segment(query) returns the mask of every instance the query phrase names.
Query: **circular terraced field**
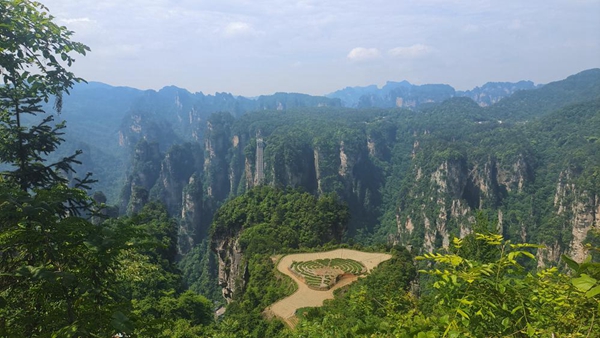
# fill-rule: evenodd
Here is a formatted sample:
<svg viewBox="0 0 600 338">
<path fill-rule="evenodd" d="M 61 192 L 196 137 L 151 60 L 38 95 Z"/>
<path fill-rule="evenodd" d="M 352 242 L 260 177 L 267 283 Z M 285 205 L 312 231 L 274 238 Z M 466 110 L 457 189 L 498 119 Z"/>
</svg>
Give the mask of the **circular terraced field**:
<svg viewBox="0 0 600 338">
<path fill-rule="evenodd" d="M 333 286 L 343 276 L 348 274 L 356 276 L 366 273 L 367 269 L 363 264 L 357 261 L 350 259 L 335 258 L 333 259 L 321 259 L 309 261 L 293 262 L 289 268 L 294 273 L 310 287 L 317 290 L 327 290 Z"/>
<path fill-rule="evenodd" d="M 290 327 L 294 327 L 297 322 L 295 314 L 297 309 L 301 308 L 322 306 L 324 300 L 334 298 L 333 294 L 335 290 L 351 283 L 358 279 L 357 275 L 342 279 L 330 289 L 321 291 L 310 287 L 295 273 L 290 268 L 294 262 L 305 262 L 323 260 L 327 259 L 332 260 L 340 259 L 343 260 L 349 259 L 359 262 L 366 268 L 366 274 L 382 262 L 391 258 L 391 255 L 383 253 L 372 253 L 346 249 L 339 249 L 331 251 L 314 253 L 293 254 L 282 257 L 277 265 L 277 270 L 288 276 L 298 284 L 298 290 L 293 294 L 276 302 L 265 310 L 266 314 L 274 315 L 280 318 Z"/>
</svg>

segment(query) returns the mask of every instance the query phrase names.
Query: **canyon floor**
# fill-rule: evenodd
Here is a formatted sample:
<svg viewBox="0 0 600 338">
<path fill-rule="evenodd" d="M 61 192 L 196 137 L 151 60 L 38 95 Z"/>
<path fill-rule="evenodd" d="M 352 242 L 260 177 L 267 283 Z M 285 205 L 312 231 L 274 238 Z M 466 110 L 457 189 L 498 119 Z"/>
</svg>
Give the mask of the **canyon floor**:
<svg viewBox="0 0 600 338">
<path fill-rule="evenodd" d="M 286 255 L 280 259 L 277 268 L 280 272 L 290 277 L 298 286 L 298 290 L 291 295 L 273 304 L 265 311 L 282 319 L 288 325 L 293 328 L 297 324 L 297 319 L 295 315 L 297 309 L 308 307 L 319 307 L 323 305 L 324 300 L 334 298 L 333 294 L 335 290 L 349 284 L 360 278 L 356 276 L 344 278 L 334 285 L 331 289 L 324 291 L 319 291 L 311 289 L 288 269 L 294 261 L 298 262 L 315 260 L 320 259 L 330 259 L 337 258 L 352 259 L 361 262 L 367 269 L 368 273 L 382 262 L 389 260 L 392 256 L 389 254 L 364 252 L 347 249 L 338 249 L 332 251 L 313 253 L 306 253 Z"/>
</svg>

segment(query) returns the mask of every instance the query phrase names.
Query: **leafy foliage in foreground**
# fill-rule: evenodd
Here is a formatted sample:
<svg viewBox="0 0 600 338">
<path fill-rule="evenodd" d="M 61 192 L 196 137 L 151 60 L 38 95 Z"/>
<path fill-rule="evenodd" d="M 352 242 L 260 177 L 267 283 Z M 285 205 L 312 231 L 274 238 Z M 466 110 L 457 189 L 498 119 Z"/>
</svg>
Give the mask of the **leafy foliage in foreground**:
<svg viewBox="0 0 600 338">
<path fill-rule="evenodd" d="M 0 140 L 0 165 L 12 166 L 12 170 L 0 172 L 0 319 L 0 336 L 19 337 L 81 336 L 108 335 L 123 328 L 118 319 L 126 316 L 121 312 L 123 300 L 113 283 L 119 251 L 126 247 L 129 238 L 128 229 L 114 229 L 97 227 L 85 218 L 98 211 L 84 190 L 91 181 L 88 175 L 81 179 L 75 179 L 75 186 L 69 186 L 67 177 L 74 173 L 73 165 L 79 163 L 77 152 L 48 165 L 45 160 L 63 141 L 61 137 L 64 124 L 53 125 L 53 116 L 46 116 L 37 124 L 27 127 L 22 124 L 23 117 L 43 114 L 42 104 L 55 97 L 55 110 L 60 111 L 62 104 L 62 94 L 81 80 L 67 69 L 74 61 L 73 54 L 84 54 L 89 48 L 83 44 L 71 41 L 72 32 L 56 24 L 41 3 L 29 1 L 0 1 Z"/>
<path fill-rule="evenodd" d="M 127 332 L 131 335 L 141 337 L 183 337 L 190 334 L 202 335 L 213 321 L 212 304 L 204 297 L 190 290 L 186 291 L 182 281 L 182 274 L 176 267 L 176 221 L 168 216 L 165 206 L 154 202 L 145 206 L 139 213 L 127 218 L 106 221 L 102 226 L 112 228 L 130 228 L 135 230 L 135 236 L 131 237 L 132 246 L 126 250 L 121 250 L 117 258 L 119 264 L 113 283 L 118 286 L 118 291 L 126 300 L 130 315 L 127 321 L 129 325 Z"/>
<path fill-rule="evenodd" d="M 475 233 L 463 239 L 453 239 L 453 252 L 444 254 L 432 253 L 416 258 L 431 262 L 421 273 L 432 278 L 423 285 L 423 295 L 418 299 L 397 289 L 384 295 L 376 304 L 372 300 L 382 292 L 371 292 L 363 288 L 347 297 L 331 302 L 343 302 L 343 306 L 309 310 L 292 336 L 297 337 L 385 336 L 406 337 L 530 337 L 536 336 L 587 337 L 600 335 L 600 327 L 597 318 L 600 301 L 599 264 L 590 262 L 577 264 L 566 257 L 562 258 L 576 270 L 572 276 L 560 273 L 556 267 L 533 272 L 524 268 L 521 261 L 533 258 L 530 250 L 539 246 L 528 244 L 513 244 L 502 239 L 500 235 Z M 361 313 L 345 316 L 343 309 L 364 309 Z M 485 255 L 465 257 L 464 252 L 481 252 Z M 481 251 L 468 246 L 480 246 Z M 391 309 L 390 304 L 402 305 Z M 489 253 L 496 253 L 491 258 Z"/>
<path fill-rule="evenodd" d="M 77 335 L 108 334 L 121 326 L 111 324 L 114 315 L 122 316 L 123 298 L 118 294 L 114 283 L 118 252 L 126 247 L 130 234 L 128 228 L 108 228 L 95 226 L 83 218 L 73 215 L 60 217 L 65 198 L 87 199 L 85 192 L 58 184 L 49 189 L 24 192 L 10 184 L 0 182 L 0 318 L 0 336 L 31 336 L 48 337 L 55 333 L 60 336 Z"/>
</svg>

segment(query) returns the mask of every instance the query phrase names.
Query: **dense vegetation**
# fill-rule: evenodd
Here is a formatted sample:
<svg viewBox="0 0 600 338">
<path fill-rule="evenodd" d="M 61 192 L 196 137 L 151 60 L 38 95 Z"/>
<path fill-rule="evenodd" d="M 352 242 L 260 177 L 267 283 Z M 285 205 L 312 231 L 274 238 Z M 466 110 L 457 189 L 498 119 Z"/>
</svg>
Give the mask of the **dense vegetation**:
<svg viewBox="0 0 600 338">
<path fill-rule="evenodd" d="M 318 198 L 310 194 L 292 190 L 283 190 L 262 186 L 253 189 L 242 195 L 224 204 L 217 212 L 214 218 L 211 237 L 214 245 L 224 240 L 237 239 L 244 258 L 239 265 L 245 268 L 245 272 L 236 283 L 240 289 L 234 296 L 234 302 L 227 307 L 227 315 L 228 323 L 235 322 L 235 336 L 241 335 L 245 332 L 253 336 L 272 336 L 283 327 L 283 323 L 276 321 L 268 322 L 264 320 L 262 311 L 272 303 L 294 291 L 295 285 L 292 281 L 277 272 L 271 256 L 278 253 L 302 250 L 336 244 L 340 242 L 348 216 L 347 208 L 338 202 L 334 195 L 324 195 Z"/>
<path fill-rule="evenodd" d="M 420 299 L 405 291 L 412 276 L 406 274 L 400 278 L 390 275 L 403 270 L 410 271 L 411 259 L 405 254 L 378 269 L 373 275 L 352 286 L 344 295 L 323 307 L 306 311 L 297 329 L 288 335 L 295 337 L 363 337 L 382 336 L 405 337 L 520 337 L 549 336 L 590 337 L 600 334 L 600 327 L 596 321 L 598 311 L 600 287 L 598 280 L 599 265 L 587 263 L 580 265 L 564 258 L 575 269 L 573 277 L 559 273 L 556 268 L 545 269 L 533 274 L 518 263 L 524 258 L 534 258 L 528 249 L 537 246 L 526 244 L 513 244 L 503 240 L 501 235 L 475 233 L 463 239 L 454 239 L 451 252 L 444 254 L 427 254 L 416 259 L 432 261 L 433 265 L 420 272 L 432 276 L 432 280 L 424 280 Z M 388 271 L 395 264 L 404 264 Z"/>
<path fill-rule="evenodd" d="M 337 100 L 279 93 L 253 101 L 224 94 L 205 96 L 172 88 L 141 94 L 120 129 L 123 146 L 132 146 L 132 162 L 122 195 L 121 218 L 102 193 L 91 194 L 92 174 L 80 175 L 74 170 L 99 166 L 101 179 L 119 181 L 114 169 L 126 167 L 123 161 L 111 162 L 120 148 L 112 143 L 101 156 L 83 156 L 73 136 L 88 137 L 82 129 L 63 140 L 65 123 L 55 121 L 49 110 L 60 112 L 72 87 L 81 80 L 69 71 L 75 54 L 84 55 L 90 48 L 70 39 L 74 33 L 56 24 L 43 5 L 32 1 L 4 0 L 0 2 L 0 165 L 0 337 L 107 337 L 119 332 L 134 337 L 298 337 L 385 336 L 411 337 L 512 336 L 599 336 L 600 274 L 596 212 L 600 193 L 600 70 L 590 70 L 535 90 L 519 92 L 485 109 L 467 98 L 452 98 L 439 104 L 423 105 L 421 110 L 391 109 L 341 109 Z M 304 309 L 297 314 L 300 321 L 294 330 L 266 314 L 265 308 L 295 290 L 295 284 L 274 269 L 278 254 L 347 247 L 391 253 L 394 257 L 357 282 L 337 291 L 337 297 L 320 308 Z M 264 138 L 265 185 L 256 185 L 256 143 Z M 422 86 L 416 94 L 434 97 L 448 95 L 446 87 Z M 214 309 L 225 302 L 219 292 L 228 291 L 225 317 L 214 320 Z M 210 116 L 193 114 L 199 101 L 209 107 Z M 114 97 L 113 108 L 130 104 L 126 97 Z M 103 181 L 113 199 L 116 192 Z M 116 165 L 111 172 L 102 161 Z M 238 116 L 253 108 L 261 111 Z M 562 253 L 577 254 L 577 261 Z M 322 105 L 329 107 L 288 109 Z"/>
</svg>

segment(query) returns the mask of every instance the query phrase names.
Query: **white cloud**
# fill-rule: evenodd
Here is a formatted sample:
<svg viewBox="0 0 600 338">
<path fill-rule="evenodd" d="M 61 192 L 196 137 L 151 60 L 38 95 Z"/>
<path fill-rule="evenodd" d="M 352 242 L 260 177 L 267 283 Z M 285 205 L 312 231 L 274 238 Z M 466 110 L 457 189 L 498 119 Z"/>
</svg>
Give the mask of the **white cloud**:
<svg viewBox="0 0 600 338">
<path fill-rule="evenodd" d="M 388 51 L 389 55 L 396 57 L 407 58 L 417 58 L 429 54 L 435 50 L 433 47 L 422 44 L 417 44 L 407 47 L 397 47 L 392 49 Z"/>
<path fill-rule="evenodd" d="M 230 22 L 223 30 L 224 36 L 229 37 L 252 36 L 259 34 L 251 25 L 245 22 Z"/>
<path fill-rule="evenodd" d="M 551 5 L 545 0 L 506 0 L 499 6 L 491 0 L 414 0 L 400 1 L 378 0 L 367 1 L 351 0 L 232 0 L 210 1 L 184 0 L 78 0 L 39 0 L 49 7 L 57 22 L 76 32 L 74 39 L 90 46 L 93 52 L 77 61 L 76 74 L 85 78 L 146 88 L 174 84 L 196 91 L 229 91 L 252 96 L 281 90 L 281 86 L 309 88 L 311 93 L 321 93 L 349 85 L 366 84 L 405 79 L 424 82 L 446 82 L 465 89 L 490 81 L 529 79 L 546 83 L 584 68 L 598 67 L 599 0 L 551 0 Z M 255 79 L 258 74 L 282 79 L 257 84 Z M 565 48 L 555 41 L 572 41 L 574 48 Z M 550 55 L 540 66 L 539 54 Z M 503 65 L 489 68 L 490 61 Z M 297 75 L 290 81 L 286 71 Z M 148 69 L 158 70 L 148 77 Z M 321 76 L 323 81 L 314 81 L 315 76 Z"/>
<path fill-rule="evenodd" d="M 379 58 L 381 55 L 380 51 L 376 48 L 368 48 L 358 47 L 353 49 L 348 53 L 347 58 L 352 61 L 365 61 L 367 60 Z"/>
<path fill-rule="evenodd" d="M 75 18 L 61 19 L 60 22 L 65 24 L 84 23 L 91 23 L 96 21 L 90 19 L 87 17 L 82 17 L 80 18 Z"/>
</svg>

